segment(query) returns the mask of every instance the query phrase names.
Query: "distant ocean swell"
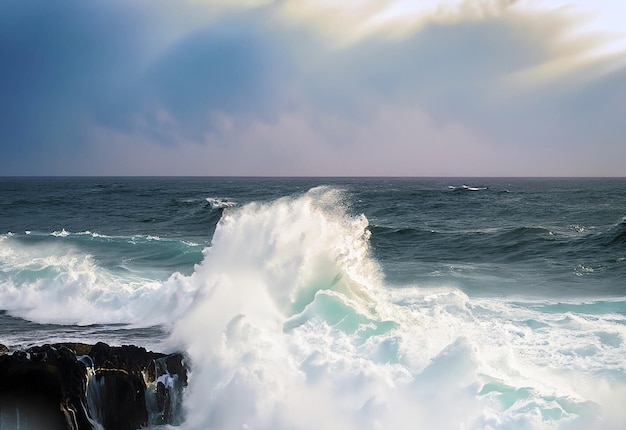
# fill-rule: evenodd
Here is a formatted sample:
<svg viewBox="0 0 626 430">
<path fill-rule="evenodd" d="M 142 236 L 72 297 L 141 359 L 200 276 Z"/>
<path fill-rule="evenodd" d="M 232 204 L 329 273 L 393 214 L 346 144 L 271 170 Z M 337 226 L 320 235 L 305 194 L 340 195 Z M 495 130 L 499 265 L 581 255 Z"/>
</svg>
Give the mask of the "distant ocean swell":
<svg viewBox="0 0 626 430">
<path fill-rule="evenodd" d="M 435 251 L 434 255 L 423 254 L 425 258 L 442 258 L 441 250 L 452 251 L 456 249 L 458 253 L 475 260 L 486 259 L 493 261 L 503 257 L 512 260 L 517 257 L 535 257 L 543 251 L 551 252 L 558 248 L 569 253 L 569 257 L 575 254 L 588 257 L 590 253 L 599 252 L 603 254 L 614 255 L 614 251 L 620 251 L 626 242 L 626 219 L 604 230 L 600 230 L 576 224 L 564 226 L 544 226 L 538 225 L 497 227 L 461 231 L 453 230 L 406 227 L 390 227 L 375 225 L 367 227 L 373 234 L 377 244 L 385 242 L 389 244 L 399 243 L 404 244 L 427 243 L 434 249 L 428 251 Z M 460 244 L 462 240 L 464 248 L 451 246 L 454 242 Z M 450 257 L 457 257 L 457 254 L 449 254 Z"/>
<path fill-rule="evenodd" d="M 453 285 L 411 283 L 389 286 L 371 248 L 379 235 L 411 236 L 411 242 L 430 232 L 372 226 L 365 216 L 349 214 L 343 193 L 330 187 L 318 187 L 298 196 L 235 206 L 216 199 L 208 203 L 221 214 L 210 246 L 154 237 L 107 237 L 91 232 L 0 235 L 1 278 L 0 303 L 11 314 L 42 323 L 79 324 L 130 324 L 136 327 L 164 326 L 171 335 L 167 341 L 172 349 L 183 348 L 190 357 L 192 372 L 185 400 L 186 416 L 182 429 L 341 429 L 490 428 L 619 429 L 626 420 L 622 405 L 626 389 L 626 372 L 623 354 L 626 335 L 626 300 L 597 297 L 577 300 L 471 297 Z M 504 242 L 534 240 L 550 235 L 546 228 L 523 227 L 498 233 Z M 198 260 L 191 273 L 156 270 L 148 261 L 180 258 L 181 252 L 191 261 Z M 606 244 L 624 244 L 624 222 L 607 232 L 584 233 L 584 240 Z M 128 267 L 112 258 L 127 249 L 135 260 Z M 114 246 L 109 260 L 106 252 L 98 252 L 99 260 L 84 249 Z M 170 247 L 179 249 L 168 257 Z"/>
</svg>

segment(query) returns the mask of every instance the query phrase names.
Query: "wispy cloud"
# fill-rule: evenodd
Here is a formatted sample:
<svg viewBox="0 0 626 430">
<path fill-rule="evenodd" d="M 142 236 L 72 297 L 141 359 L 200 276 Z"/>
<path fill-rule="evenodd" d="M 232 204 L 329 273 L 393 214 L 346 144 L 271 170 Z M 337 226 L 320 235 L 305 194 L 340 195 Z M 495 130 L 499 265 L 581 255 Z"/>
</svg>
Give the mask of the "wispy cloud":
<svg viewBox="0 0 626 430">
<path fill-rule="evenodd" d="M 75 0 L 21 2 L 12 0 L 0 5 L 0 91 L 2 174 L 87 174 L 448 175 L 626 175 L 620 160 L 626 159 L 626 127 L 619 113 L 626 111 L 626 70 L 623 53 L 601 51 L 608 39 L 598 34 L 580 32 L 581 15 L 566 9 L 538 9 L 520 1 L 451 2 L 410 10 L 399 1 L 350 2 L 339 8 L 332 2 L 295 1 L 190 2 L 144 1 L 83 2 Z"/>
</svg>

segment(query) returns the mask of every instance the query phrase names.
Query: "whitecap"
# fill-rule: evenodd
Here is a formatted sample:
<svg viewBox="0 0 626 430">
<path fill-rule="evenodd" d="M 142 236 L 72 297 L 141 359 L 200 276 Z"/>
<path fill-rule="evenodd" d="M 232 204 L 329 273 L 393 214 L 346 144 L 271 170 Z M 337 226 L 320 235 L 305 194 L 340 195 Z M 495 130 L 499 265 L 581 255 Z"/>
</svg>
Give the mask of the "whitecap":
<svg viewBox="0 0 626 430">
<path fill-rule="evenodd" d="M 212 197 L 207 197 L 205 200 L 210 204 L 211 208 L 216 209 L 223 209 L 236 206 L 236 202 L 233 201 L 226 198 Z"/>
</svg>

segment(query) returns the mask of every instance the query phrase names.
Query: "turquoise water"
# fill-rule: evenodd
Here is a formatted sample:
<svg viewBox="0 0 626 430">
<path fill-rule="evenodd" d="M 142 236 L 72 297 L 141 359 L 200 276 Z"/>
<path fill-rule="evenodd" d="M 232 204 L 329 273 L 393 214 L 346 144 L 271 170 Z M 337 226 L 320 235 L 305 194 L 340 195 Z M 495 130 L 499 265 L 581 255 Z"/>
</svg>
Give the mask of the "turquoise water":
<svg viewBox="0 0 626 430">
<path fill-rule="evenodd" d="M 251 429 L 526 428 L 622 429 L 626 416 L 620 402 L 626 392 L 626 179 L 541 179 L 113 178 L 0 178 L 0 342 L 13 347 L 60 341 L 106 341 L 114 344 L 133 343 L 161 350 L 185 349 L 194 369 L 185 400 L 186 418 L 183 428 Z"/>
</svg>

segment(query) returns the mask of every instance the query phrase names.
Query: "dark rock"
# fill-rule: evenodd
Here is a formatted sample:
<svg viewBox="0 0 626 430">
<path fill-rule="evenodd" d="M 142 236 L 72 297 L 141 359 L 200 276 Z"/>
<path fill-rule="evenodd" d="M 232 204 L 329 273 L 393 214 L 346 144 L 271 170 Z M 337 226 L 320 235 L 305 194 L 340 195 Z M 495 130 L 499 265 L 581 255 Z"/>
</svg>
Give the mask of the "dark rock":
<svg viewBox="0 0 626 430">
<path fill-rule="evenodd" d="M 93 346 L 88 354 L 93 360 L 95 368 L 118 369 L 122 369 L 132 374 L 139 374 L 149 365 L 152 360 L 166 356 L 160 353 L 148 352 L 145 348 L 132 345 L 126 345 L 119 347 L 112 347 L 104 343 L 100 342 Z"/>
<path fill-rule="evenodd" d="M 128 373 L 118 369 L 101 369 L 89 380 L 87 400 L 89 405 L 89 410 L 95 420 L 102 424 L 105 429 L 128 430 L 135 430 L 148 424 L 148 414 L 145 399 L 146 386 L 140 375 Z"/>
<path fill-rule="evenodd" d="M 9 354 L 0 347 L 0 419 L 1 427 L 35 430 L 46 429 L 57 430 L 90 430 L 94 428 L 93 422 L 97 422 L 107 430 L 132 430 L 155 424 L 181 424 L 182 390 L 187 384 L 187 371 L 182 354 L 167 355 L 147 351 L 143 348 L 130 345 L 115 348 L 101 342 L 93 346 L 80 343 L 68 343 L 34 347 Z"/>
<path fill-rule="evenodd" d="M 146 395 L 146 404 L 148 408 L 150 424 L 163 424 L 167 423 L 177 425 L 181 423 L 182 400 L 182 394 L 183 390 L 187 385 L 187 371 L 182 354 L 171 354 L 171 355 L 155 359 L 151 363 L 146 370 L 145 374 L 146 380 L 149 383 Z"/>
<path fill-rule="evenodd" d="M 81 343 L 64 343 L 62 344 L 58 344 L 55 346 L 64 346 L 73 351 L 76 355 L 80 356 L 89 354 L 93 346 L 93 345 Z"/>
<path fill-rule="evenodd" d="M 17 352 L 0 356 L 0 415 L 10 421 L 15 421 L 16 427 L 35 429 L 43 428 L 76 430 L 91 427 L 82 401 L 85 397 L 86 368 L 77 361 L 72 351 L 64 347 L 56 348 L 49 345 L 31 348 L 25 352 Z M 45 424 L 44 428 L 36 424 L 40 422 Z"/>
</svg>

